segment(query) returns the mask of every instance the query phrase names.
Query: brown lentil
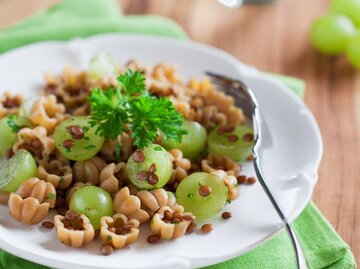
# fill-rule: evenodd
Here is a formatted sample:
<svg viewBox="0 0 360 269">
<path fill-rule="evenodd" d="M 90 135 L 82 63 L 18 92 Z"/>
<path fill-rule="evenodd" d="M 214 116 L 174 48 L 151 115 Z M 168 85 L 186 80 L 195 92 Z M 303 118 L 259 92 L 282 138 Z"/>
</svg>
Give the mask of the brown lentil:
<svg viewBox="0 0 360 269">
<path fill-rule="evenodd" d="M 236 129 L 234 127 L 230 126 L 231 127 L 227 126 L 222 126 L 224 127 L 220 127 L 217 131 L 218 134 L 221 135 L 225 134 L 226 133 L 232 132 Z"/>
<path fill-rule="evenodd" d="M 155 172 L 156 170 L 156 163 L 152 163 L 150 167 L 149 168 L 149 173 L 151 174 Z"/>
<path fill-rule="evenodd" d="M 240 184 L 244 184 L 245 183 L 247 179 L 246 176 L 242 175 L 241 175 L 237 177 L 237 183 Z"/>
<path fill-rule="evenodd" d="M 84 136 L 84 131 L 80 126 L 76 125 L 71 125 L 66 127 L 67 132 L 71 134 L 71 135 L 74 140 L 79 140 L 83 138 Z"/>
<path fill-rule="evenodd" d="M 133 154 L 133 160 L 137 163 L 141 163 L 145 160 L 145 156 L 144 152 L 140 150 L 136 150 Z"/>
<path fill-rule="evenodd" d="M 43 227 L 47 229 L 52 229 L 54 227 L 54 223 L 49 221 L 45 221 L 43 222 L 42 223 L 42 227 Z"/>
<path fill-rule="evenodd" d="M 246 134 L 242 137 L 242 139 L 243 141 L 248 142 L 252 142 L 254 138 L 253 134 L 249 133 L 248 133 Z"/>
<path fill-rule="evenodd" d="M 75 211 L 70 210 L 66 212 L 65 217 L 67 219 L 71 221 L 75 221 L 79 216 Z"/>
<path fill-rule="evenodd" d="M 192 221 L 196 218 L 192 215 L 188 214 L 184 215 L 183 214 L 183 219 L 187 221 Z"/>
<path fill-rule="evenodd" d="M 234 142 L 238 141 L 238 136 L 234 135 L 234 134 L 227 136 L 228 141 L 232 143 L 236 143 Z"/>
<path fill-rule="evenodd" d="M 64 206 L 61 206 L 57 208 L 58 215 L 59 214 L 63 216 L 65 216 L 65 215 L 68 210 L 68 208 Z"/>
<path fill-rule="evenodd" d="M 147 179 L 149 175 L 148 172 L 144 171 L 140 171 L 136 176 L 137 179 L 142 181 Z"/>
<path fill-rule="evenodd" d="M 157 235 L 154 234 L 147 237 L 147 242 L 151 244 L 154 244 L 160 241 L 160 237 Z"/>
<path fill-rule="evenodd" d="M 223 212 L 221 216 L 222 216 L 223 219 L 228 219 L 232 217 L 232 216 L 231 212 L 230 212 L 224 211 L 226 212 Z"/>
<path fill-rule="evenodd" d="M 210 195 L 212 190 L 211 190 L 210 186 L 206 185 L 201 185 L 199 188 L 199 193 L 202 197 L 206 197 Z"/>
<path fill-rule="evenodd" d="M 249 177 L 247 180 L 247 184 L 251 184 L 250 185 L 255 183 L 256 181 L 257 180 L 253 177 Z"/>
<path fill-rule="evenodd" d="M 173 214 L 168 210 L 167 209 L 164 213 L 164 218 L 168 220 L 172 220 L 173 218 Z"/>
<path fill-rule="evenodd" d="M 71 139 L 67 139 L 69 140 L 65 140 L 62 145 L 64 145 L 62 146 L 68 149 L 72 148 L 74 144 L 74 141 Z"/>
<path fill-rule="evenodd" d="M 103 244 L 101 248 L 101 253 L 106 256 L 107 256 L 113 253 L 114 248 L 113 247 L 111 244 Z"/>
<path fill-rule="evenodd" d="M 205 224 L 201 226 L 201 231 L 205 233 L 208 233 L 212 231 L 213 229 L 213 228 L 212 224 Z"/>
<path fill-rule="evenodd" d="M 150 175 L 147 180 L 150 185 L 155 185 L 158 181 L 158 176 L 155 174 L 150 174 Z"/>
<path fill-rule="evenodd" d="M 248 161 L 252 161 L 254 159 L 253 155 L 249 155 L 246 159 Z"/>
<path fill-rule="evenodd" d="M 187 234 L 191 234 L 192 233 L 196 230 L 197 226 L 195 223 L 190 223 L 190 224 L 187 228 L 186 232 Z"/>
<path fill-rule="evenodd" d="M 5 108 L 11 108 L 9 109 L 19 107 L 21 103 L 21 99 L 19 97 L 15 96 L 16 97 L 7 97 L 2 103 Z"/>
</svg>

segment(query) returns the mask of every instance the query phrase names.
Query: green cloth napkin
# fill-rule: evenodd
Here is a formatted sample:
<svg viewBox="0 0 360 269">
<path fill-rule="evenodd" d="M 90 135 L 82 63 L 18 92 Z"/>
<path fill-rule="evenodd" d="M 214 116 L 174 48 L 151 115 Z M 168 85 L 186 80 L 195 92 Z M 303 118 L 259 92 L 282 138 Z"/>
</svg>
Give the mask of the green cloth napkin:
<svg viewBox="0 0 360 269">
<path fill-rule="evenodd" d="M 76 37 L 83 37 L 106 32 L 126 32 L 167 36 L 182 39 L 188 38 L 184 30 L 171 20 L 156 16 L 123 16 L 119 12 L 119 8 L 113 0 L 65 0 L 59 4 L 10 28 L 0 32 L 0 53 L 24 45 L 45 40 L 66 40 Z M 331 269 L 351 269 L 357 266 L 348 246 L 339 236 L 314 205 L 311 201 L 303 212 L 294 223 L 294 228 L 302 247 L 310 269 L 326 268 Z M 274 238 L 261 246 L 241 256 L 220 264 L 214 265 L 206 268 L 213 269 L 230 269 L 234 268 L 255 269 L 262 269 L 295 268 L 294 255 L 287 234 L 283 231 Z M 46 269 L 47 267 L 32 263 L 0 250 L 0 269 Z M 298 79 L 275 74 L 267 74 L 280 80 L 302 98 L 305 87 L 304 82 Z"/>
</svg>

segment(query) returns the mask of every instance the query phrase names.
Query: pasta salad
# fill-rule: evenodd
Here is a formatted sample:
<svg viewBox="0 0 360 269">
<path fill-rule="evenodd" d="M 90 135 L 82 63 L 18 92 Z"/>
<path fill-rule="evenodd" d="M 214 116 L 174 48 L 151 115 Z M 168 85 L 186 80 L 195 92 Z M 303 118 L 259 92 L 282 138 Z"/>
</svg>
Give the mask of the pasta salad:
<svg viewBox="0 0 360 269">
<path fill-rule="evenodd" d="M 251 159 L 251 150 L 253 143 L 253 129 L 246 125 L 242 110 L 234 105 L 233 97 L 220 93 L 209 79 L 184 81 L 173 66 L 161 63 L 149 68 L 132 60 L 121 66 L 104 54 L 99 54 L 92 60 L 88 71 L 77 71 L 68 67 L 59 75 L 46 75 L 41 97 L 28 99 L 6 92 L 0 99 L 0 156 L 6 159 L 0 170 L 0 203 L 8 206 L 10 215 L 17 221 L 29 225 L 41 224 L 45 228 L 55 228 L 57 237 L 61 243 L 74 247 L 82 247 L 98 237 L 102 240 L 101 251 L 105 256 L 136 241 L 142 225 L 150 225 L 152 233 L 146 240 L 151 244 L 164 240 L 175 239 L 196 231 L 207 233 L 214 229 L 209 222 L 197 228 L 195 219 L 206 220 L 218 214 L 226 204 L 238 198 L 240 184 L 253 184 L 256 180 L 241 173 L 241 163 Z M 52 221 L 45 220 L 51 210 L 56 210 L 57 214 Z M 225 219 L 231 218 L 231 212 L 224 211 L 221 216 Z"/>
</svg>

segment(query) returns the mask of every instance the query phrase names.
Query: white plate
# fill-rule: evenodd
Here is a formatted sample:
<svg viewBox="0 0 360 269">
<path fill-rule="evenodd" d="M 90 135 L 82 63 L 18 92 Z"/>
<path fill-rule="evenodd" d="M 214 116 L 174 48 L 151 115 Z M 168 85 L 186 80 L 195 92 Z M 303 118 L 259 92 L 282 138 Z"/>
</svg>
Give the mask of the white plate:
<svg viewBox="0 0 360 269">
<path fill-rule="evenodd" d="M 263 138 L 267 147 L 261 157 L 265 174 L 268 181 L 290 220 L 294 220 L 303 210 L 310 198 L 317 176 L 317 171 L 322 153 L 322 142 L 318 127 L 310 111 L 302 101 L 281 83 L 263 75 L 255 69 L 241 63 L 227 53 L 211 47 L 188 41 L 181 41 L 163 38 L 114 34 L 106 34 L 85 39 L 66 42 L 46 42 L 35 44 L 14 50 L 0 56 L 0 89 L 20 92 L 28 96 L 39 94 L 45 72 L 58 73 L 67 65 L 87 69 L 90 58 L 97 52 L 103 51 L 113 56 L 118 62 L 122 63 L 134 58 L 151 65 L 160 62 L 172 63 L 178 66 L 178 71 L 186 77 L 203 77 L 205 69 L 244 80 L 253 90 L 259 102 L 261 110 L 269 127 L 271 136 Z M 277 233 L 282 227 L 281 223 L 259 184 L 251 186 L 241 186 L 240 198 L 225 208 L 234 215 L 231 219 L 224 221 L 219 215 L 208 221 L 214 224 L 214 231 L 208 235 L 194 234 L 176 240 L 154 245 L 146 244 L 146 237 L 151 232 L 142 230 L 140 240 L 134 244 L 107 257 L 99 255 L 100 242 L 94 242 L 85 248 L 79 250 L 67 247 L 58 242 L 54 231 L 45 231 L 38 226 L 26 226 L 18 223 L 10 217 L 6 206 L 0 206 L 0 247 L 16 255 L 41 264 L 59 268 L 184 268 L 203 266 L 221 262 L 239 255 L 263 243 Z M 245 165 L 247 175 L 254 175 L 251 165 Z"/>
</svg>

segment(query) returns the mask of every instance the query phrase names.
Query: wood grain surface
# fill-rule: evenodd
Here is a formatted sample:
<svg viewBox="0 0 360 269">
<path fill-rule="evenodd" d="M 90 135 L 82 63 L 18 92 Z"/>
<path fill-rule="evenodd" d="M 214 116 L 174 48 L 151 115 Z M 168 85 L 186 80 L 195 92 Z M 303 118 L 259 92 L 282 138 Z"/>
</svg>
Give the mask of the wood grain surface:
<svg viewBox="0 0 360 269">
<path fill-rule="evenodd" d="M 360 132 L 360 73 L 352 68 L 343 57 L 328 57 L 320 55 L 310 46 L 308 38 L 308 29 L 311 22 L 318 16 L 326 12 L 329 1 L 299 0 L 278 0 L 270 5 L 247 5 L 239 9 L 230 9 L 222 6 L 215 0 L 119 0 L 125 14 L 156 14 L 170 17 L 183 26 L 193 40 L 213 45 L 229 52 L 245 63 L 255 66 L 260 69 L 297 77 L 306 81 L 307 85 L 305 100 L 319 124 L 324 142 L 324 154 L 319 173 L 319 178 L 313 197 L 316 204 L 342 237 L 350 246 L 359 264 L 360 250 Z M 0 29 L 58 1 L 54 0 L 0 0 Z"/>
</svg>

